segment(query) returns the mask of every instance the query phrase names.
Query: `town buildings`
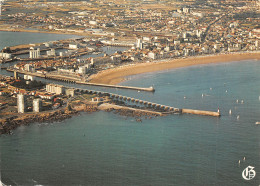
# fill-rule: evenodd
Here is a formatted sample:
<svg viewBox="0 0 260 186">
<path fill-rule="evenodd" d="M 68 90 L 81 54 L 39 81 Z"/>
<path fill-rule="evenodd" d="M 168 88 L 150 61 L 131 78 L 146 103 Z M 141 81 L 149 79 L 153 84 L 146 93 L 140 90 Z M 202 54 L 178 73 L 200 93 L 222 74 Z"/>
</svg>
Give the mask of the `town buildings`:
<svg viewBox="0 0 260 186">
<path fill-rule="evenodd" d="M 35 49 L 34 47 L 31 47 L 29 53 L 29 57 L 32 59 L 41 57 L 40 56 L 40 48 Z"/>
</svg>

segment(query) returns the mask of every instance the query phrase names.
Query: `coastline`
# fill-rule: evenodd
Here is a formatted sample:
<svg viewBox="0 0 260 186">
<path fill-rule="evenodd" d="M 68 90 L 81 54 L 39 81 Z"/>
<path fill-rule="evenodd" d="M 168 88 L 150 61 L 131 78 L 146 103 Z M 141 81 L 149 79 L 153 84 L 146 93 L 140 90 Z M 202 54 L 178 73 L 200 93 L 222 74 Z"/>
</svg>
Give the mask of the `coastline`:
<svg viewBox="0 0 260 186">
<path fill-rule="evenodd" d="M 62 121 L 66 119 L 70 118 L 74 115 L 78 114 L 78 112 L 69 110 L 67 108 L 56 110 L 50 112 L 36 113 L 17 114 L 16 116 L 12 116 L 4 119 L 0 119 L 0 137 L 2 133 L 3 134 L 12 134 L 12 132 L 10 132 L 20 126 L 24 125 L 28 125 L 32 123 L 38 122 L 40 123 L 45 122 L 49 122 L 49 123 L 58 121 Z"/>
<path fill-rule="evenodd" d="M 144 62 L 139 63 L 135 64 L 130 64 L 125 66 L 121 66 L 116 68 L 104 70 L 92 75 L 90 79 L 89 83 L 105 84 L 112 85 L 116 85 L 126 80 L 127 75 L 128 76 L 146 73 L 155 72 L 173 69 L 192 66 L 199 65 L 219 63 L 234 62 L 238 62 L 244 60 L 248 60 L 253 59 L 260 60 L 260 51 L 253 51 L 251 52 L 240 52 L 224 54 L 220 54 L 199 56 L 173 59 L 154 60 L 154 61 L 148 63 Z M 33 30 L 19 29 L 1 28 L 0 31 L 13 32 L 25 32 L 38 33 L 61 34 L 72 35 L 85 36 L 89 35 L 85 33 L 68 32 L 52 31 L 45 31 Z M 23 45 L 18 45 L 19 47 Z"/>
<path fill-rule="evenodd" d="M 102 71 L 97 74 L 91 76 L 91 83 L 100 83 L 114 85 L 112 84 L 117 84 L 126 80 L 125 77 L 132 75 L 142 74 L 143 73 L 154 72 L 185 67 L 208 64 L 222 63 L 231 62 L 238 62 L 238 61 L 254 59 L 259 60 L 260 58 L 260 51 L 254 52 L 240 53 L 222 54 L 207 56 L 201 56 L 184 58 L 174 59 L 168 59 L 161 61 L 155 61 L 147 63 L 144 62 L 132 65 L 124 66 L 119 67 Z"/>
<path fill-rule="evenodd" d="M 14 130 L 20 126 L 29 125 L 33 123 L 41 123 L 45 122 L 49 123 L 62 121 L 84 112 L 86 113 L 90 113 L 99 111 L 112 112 L 123 116 L 135 118 L 138 123 L 142 121 L 141 117 L 145 117 L 145 119 L 149 118 L 150 119 L 157 116 L 164 116 L 163 112 L 142 109 L 140 108 L 133 108 L 126 105 L 120 105 L 108 103 L 103 103 L 100 105 L 90 106 L 76 107 L 72 109 L 68 107 L 56 110 L 37 113 L 28 113 L 18 114 L 8 117 L 4 118 L 0 118 L 0 136 L 3 134 L 12 134 L 12 130 Z"/>
</svg>

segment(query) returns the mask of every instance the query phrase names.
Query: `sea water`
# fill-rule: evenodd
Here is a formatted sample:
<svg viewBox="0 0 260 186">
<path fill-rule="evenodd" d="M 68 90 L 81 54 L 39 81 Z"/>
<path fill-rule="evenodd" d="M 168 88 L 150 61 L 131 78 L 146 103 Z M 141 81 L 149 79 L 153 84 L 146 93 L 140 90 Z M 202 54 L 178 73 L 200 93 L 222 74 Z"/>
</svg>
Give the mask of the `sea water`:
<svg viewBox="0 0 260 186">
<path fill-rule="evenodd" d="M 39 33 L 21 32 L 12 32 L 0 31 L 0 50 L 1 50 L 5 47 L 7 47 L 24 44 L 28 44 L 41 43 L 50 41 L 54 41 L 72 38 L 80 38 L 80 36 L 73 35 L 57 34 Z"/>
<path fill-rule="evenodd" d="M 83 113 L 61 122 L 49 123 L 35 123 L 28 126 L 22 126 L 13 131 L 13 135 L 0 135 L 1 165 L 1 179 L 5 184 L 20 185 L 169 185 L 259 185 L 260 181 L 259 176 L 260 172 L 259 157 L 260 127 L 254 123 L 260 120 L 260 61 L 249 60 L 247 61 L 209 65 L 202 65 L 128 77 L 129 81 L 120 84 L 145 87 L 152 85 L 157 89 L 154 93 L 129 90 L 110 90 L 116 93 L 179 108 L 188 108 L 215 111 L 219 108 L 222 116 L 218 117 L 202 116 L 185 114 L 179 115 L 171 115 L 149 119 L 143 118 L 141 123 L 135 121 L 135 118 L 122 116 L 107 112 Z M 256 176 L 251 180 L 243 180 L 242 171 L 249 166 L 253 166 Z M 228 114 L 231 108 L 232 114 Z"/>
</svg>

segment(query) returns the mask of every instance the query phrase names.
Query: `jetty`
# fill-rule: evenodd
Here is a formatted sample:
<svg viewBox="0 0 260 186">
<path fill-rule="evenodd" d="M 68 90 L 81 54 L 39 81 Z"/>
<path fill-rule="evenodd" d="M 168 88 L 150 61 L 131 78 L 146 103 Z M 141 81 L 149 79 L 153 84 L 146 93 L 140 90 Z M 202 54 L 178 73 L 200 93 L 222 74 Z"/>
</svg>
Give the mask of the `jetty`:
<svg viewBox="0 0 260 186">
<path fill-rule="evenodd" d="M 128 89 L 136 90 L 145 91 L 153 92 L 155 91 L 154 87 L 151 87 L 153 86 L 147 88 L 137 87 L 130 86 L 114 85 L 104 84 L 92 83 L 80 81 L 77 81 L 74 83 L 81 84 L 95 86 L 107 87 L 112 88 Z"/>
<path fill-rule="evenodd" d="M 107 92 L 91 90 L 87 89 L 76 88 L 74 89 L 78 92 L 90 94 L 96 94 L 100 96 L 108 96 L 114 100 L 117 101 L 121 101 L 127 104 L 131 103 L 130 104 L 149 109 L 153 109 L 157 111 L 157 110 L 165 114 L 179 113 L 203 115 L 219 117 L 220 116 L 220 112 L 208 111 L 201 110 L 185 109 L 176 108 L 174 107 L 160 104 L 147 101 L 134 98 Z M 94 86 L 98 86 L 114 88 L 129 89 L 135 90 L 144 91 L 154 92 L 156 90 L 152 87 L 146 88 L 129 86 L 113 85 L 101 84 L 84 82 L 80 81 L 75 78 L 71 77 L 67 77 L 59 75 L 43 74 L 28 72 L 21 71 L 17 71 L 13 69 L 7 69 L 7 71 L 12 71 L 16 73 L 20 73 L 35 76 L 42 77 L 47 79 L 47 78 L 69 82 Z"/>
<path fill-rule="evenodd" d="M 207 111 L 201 110 L 186 109 L 182 109 L 182 113 L 190 114 L 203 115 L 214 116 L 218 117 L 220 116 L 220 112 Z"/>
<path fill-rule="evenodd" d="M 111 98 L 111 99 L 115 101 L 119 101 L 123 102 L 127 105 L 134 105 L 139 107 L 142 108 L 141 111 L 151 112 L 158 113 L 162 113 L 158 115 L 176 114 L 174 113 L 181 114 L 192 114 L 210 116 L 219 117 L 221 116 L 220 112 L 208 111 L 203 110 L 183 109 L 178 108 L 170 106 L 160 104 L 130 97 L 125 96 L 117 94 L 115 94 L 107 92 L 99 91 L 85 89 L 75 88 L 76 92 L 91 94 L 95 94 L 101 96 L 107 96 Z M 118 110 L 118 107 L 109 105 L 111 106 L 109 107 L 117 108 Z M 135 108 L 130 108 L 133 109 L 139 110 L 141 109 Z"/>
<path fill-rule="evenodd" d="M 60 74 L 50 74 L 52 73 L 47 74 L 43 74 L 35 72 L 30 72 L 18 70 L 10 68 L 7 69 L 7 71 L 17 73 L 29 75 L 43 78 L 48 79 L 52 79 L 69 83 L 73 83 L 86 85 L 95 86 L 106 87 L 113 88 L 126 89 L 142 91 L 154 92 L 156 90 L 152 86 L 147 88 L 141 87 L 126 86 L 118 85 L 100 84 L 96 83 L 92 83 L 81 81 L 81 79 L 77 77 L 71 77 L 73 76 L 68 77 L 68 76 Z"/>
</svg>

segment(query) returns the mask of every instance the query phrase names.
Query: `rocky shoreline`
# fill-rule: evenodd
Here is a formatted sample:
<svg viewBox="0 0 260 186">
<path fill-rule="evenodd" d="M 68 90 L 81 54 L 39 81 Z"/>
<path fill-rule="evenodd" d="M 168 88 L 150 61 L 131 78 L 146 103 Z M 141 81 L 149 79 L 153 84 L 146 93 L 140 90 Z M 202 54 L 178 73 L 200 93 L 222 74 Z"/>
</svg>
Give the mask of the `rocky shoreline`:
<svg viewBox="0 0 260 186">
<path fill-rule="evenodd" d="M 119 109 L 121 110 L 114 110 L 114 113 L 117 114 L 121 115 L 122 116 L 130 117 L 134 117 L 137 122 L 142 122 L 142 118 L 145 117 L 145 119 L 149 119 L 147 118 L 151 119 L 160 115 L 156 114 L 148 113 L 138 111 L 123 109 Z"/>
<path fill-rule="evenodd" d="M 100 109 L 96 106 L 87 106 L 82 109 L 78 110 L 77 110 L 66 108 L 50 112 L 40 113 L 35 113 L 18 115 L 3 119 L 0 120 L 0 135 L 3 134 L 12 134 L 12 130 L 13 130 L 20 126 L 32 124 L 30 123 L 40 123 L 47 122 L 49 123 L 62 121 L 80 113 L 81 112 L 89 112 L 87 113 L 95 112 L 101 110 L 108 112 L 112 112 L 119 115 L 129 117 L 133 117 L 138 122 L 142 122 L 143 118 L 147 119 L 151 119 L 160 115 L 155 113 L 143 112 L 136 110 L 132 110 L 124 108 L 118 109 L 108 108 L 110 109 Z"/>
<path fill-rule="evenodd" d="M 136 110 L 134 110 L 123 108 L 119 109 L 110 108 L 106 109 L 102 109 L 107 112 L 111 112 L 115 114 L 117 114 L 121 116 L 131 117 L 136 118 L 134 119 L 138 122 L 142 122 L 143 117 L 145 119 L 151 119 L 158 116 L 162 116 L 161 115 L 154 113 L 145 112 Z"/>
<path fill-rule="evenodd" d="M 14 116 L 9 118 L 3 119 L 0 120 L 0 135 L 3 134 L 11 134 L 13 130 L 20 126 L 24 125 L 28 125 L 31 123 L 40 122 L 38 123 L 46 122 L 50 122 L 62 121 L 66 119 L 70 118 L 74 115 L 78 114 L 78 112 L 76 111 L 72 111 L 68 109 L 61 109 L 63 110 L 59 110 L 51 112 L 46 113 L 34 114 L 27 114 L 20 116 L 22 117 Z"/>
</svg>

